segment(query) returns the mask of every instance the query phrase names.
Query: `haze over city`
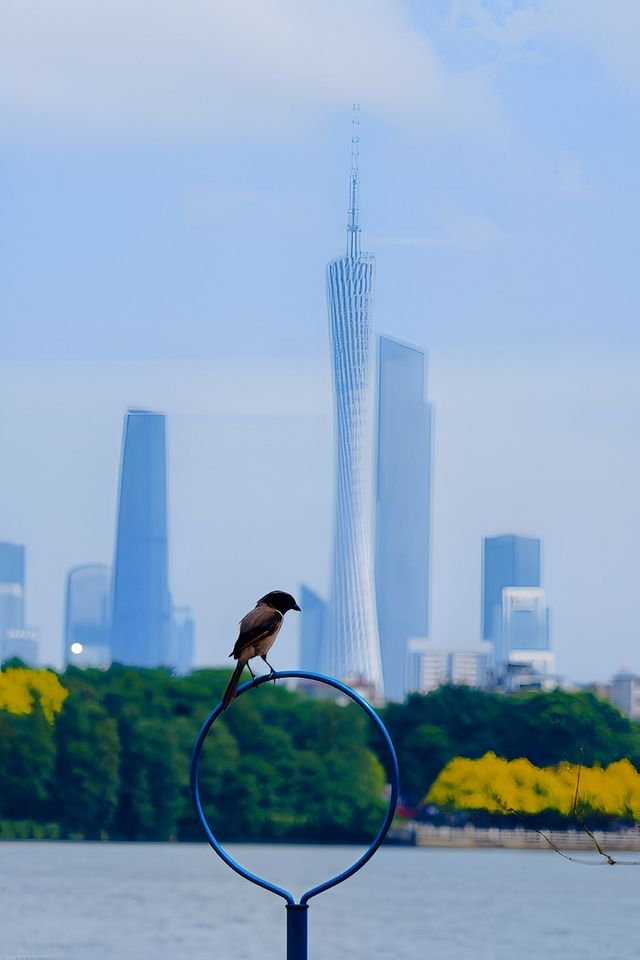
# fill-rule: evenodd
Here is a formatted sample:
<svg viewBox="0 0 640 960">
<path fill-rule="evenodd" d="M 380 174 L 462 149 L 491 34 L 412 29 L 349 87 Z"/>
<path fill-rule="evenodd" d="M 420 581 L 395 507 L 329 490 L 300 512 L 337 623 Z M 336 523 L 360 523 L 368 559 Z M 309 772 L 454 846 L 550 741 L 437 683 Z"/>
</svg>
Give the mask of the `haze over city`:
<svg viewBox="0 0 640 960">
<path fill-rule="evenodd" d="M 230 649 L 239 615 L 268 588 L 296 589 L 302 580 L 327 593 L 333 509 L 333 429 L 324 265 L 344 252 L 352 99 L 361 102 L 361 214 L 364 247 L 378 258 L 374 326 L 429 350 L 428 398 L 435 404 L 431 638 L 445 646 L 469 646 L 480 639 L 481 538 L 509 531 L 540 537 L 558 671 L 576 680 L 607 679 L 625 661 L 638 670 L 636 605 L 640 405 L 639 280 L 635 266 L 640 72 L 633 49 L 640 14 L 632 3 L 618 2 L 616 19 L 576 2 L 425 4 L 373 2 L 310 8 L 284 4 L 218 5 L 214 29 L 204 30 L 198 5 L 182 5 L 178 37 L 173 15 L 158 9 L 143 41 L 127 7 L 96 4 L 90 19 L 79 18 L 75 2 L 56 5 L 74 14 L 67 29 L 41 18 L 50 42 L 40 49 L 37 32 L 23 33 L 25 12 L 12 5 L 2 32 L 4 179 L 10 184 L 2 282 L 6 312 L 0 373 L 0 539 L 26 544 L 28 621 L 40 627 L 42 661 L 61 665 L 65 574 L 76 562 L 112 562 L 122 418 L 126 407 L 143 406 L 167 413 L 171 584 L 174 594 L 194 609 L 197 663 L 223 663 Z M 288 623 L 278 644 L 278 667 L 296 661 L 295 628 Z M 109 24 L 119 31 L 117 72 Z M 33 66 L 47 56 L 47 86 Z"/>
</svg>

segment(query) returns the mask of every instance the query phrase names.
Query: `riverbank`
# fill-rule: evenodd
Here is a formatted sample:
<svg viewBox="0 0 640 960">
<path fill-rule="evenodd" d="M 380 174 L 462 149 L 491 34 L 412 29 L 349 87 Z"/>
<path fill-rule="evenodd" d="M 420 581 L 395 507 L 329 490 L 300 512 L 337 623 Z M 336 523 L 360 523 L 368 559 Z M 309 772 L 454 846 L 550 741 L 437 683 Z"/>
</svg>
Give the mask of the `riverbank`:
<svg viewBox="0 0 640 960">
<path fill-rule="evenodd" d="M 552 846 L 562 850 L 581 850 L 597 852 L 594 842 L 591 836 L 582 829 L 537 831 L 520 828 L 509 829 L 496 827 L 482 828 L 469 824 L 462 827 L 437 826 L 409 821 L 405 826 L 393 827 L 389 834 L 388 842 L 399 845 L 434 847 L 534 849 L 548 849 Z M 627 830 L 613 831 L 594 831 L 593 836 L 604 851 L 640 851 L 640 829 L 636 827 Z"/>
</svg>

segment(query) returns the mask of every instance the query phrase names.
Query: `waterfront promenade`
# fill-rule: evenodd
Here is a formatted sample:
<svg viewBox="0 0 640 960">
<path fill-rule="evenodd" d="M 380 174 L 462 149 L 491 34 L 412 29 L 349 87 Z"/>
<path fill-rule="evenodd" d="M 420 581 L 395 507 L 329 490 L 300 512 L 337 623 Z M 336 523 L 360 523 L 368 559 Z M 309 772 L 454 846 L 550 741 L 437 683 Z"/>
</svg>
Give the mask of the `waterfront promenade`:
<svg viewBox="0 0 640 960">
<path fill-rule="evenodd" d="M 389 842 L 398 844 L 431 847 L 470 847 L 524 849 L 550 849 L 550 844 L 561 850 L 588 850 L 597 853 L 593 839 L 582 829 L 538 831 L 522 828 L 507 829 L 495 827 L 481 828 L 469 824 L 463 827 L 437 826 L 410 821 L 406 826 L 392 828 L 389 834 Z M 640 851 L 640 829 L 634 828 L 620 831 L 593 831 L 593 835 L 604 851 L 611 853 L 615 851 Z"/>
</svg>

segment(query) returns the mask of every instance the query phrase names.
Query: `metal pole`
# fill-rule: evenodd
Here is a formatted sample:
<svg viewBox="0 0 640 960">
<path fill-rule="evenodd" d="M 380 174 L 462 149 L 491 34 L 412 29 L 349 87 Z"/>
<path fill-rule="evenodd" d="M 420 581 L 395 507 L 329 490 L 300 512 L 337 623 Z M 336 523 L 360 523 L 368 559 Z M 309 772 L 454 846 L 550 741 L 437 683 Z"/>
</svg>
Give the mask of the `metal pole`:
<svg viewBox="0 0 640 960">
<path fill-rule="evenodd" d="M 287 916 L 287 960 L 308 960 L 307 921 L 308 901 L 313 897 L 344 881 L 362 868 L 378 849 L 386 836 L 396 808 L 399 789 L 399 769 L 394 747 L 385 726 L 370 705 L 356 692 L 338 680 L 323 675 L 305 671 L 284 671 L 262 676 L 240 686 L 237 691 L 237 697 L 270 680 L 297 678 L 318 682 L 339 690 L 358 705 L 376 725 L 384 740 L 391 763 L 391 787 L 386 815 L 374 840 L 354 864 L 338 875 L 306 891 L 297 904 L 292 893 L 252 873 L 235 861 L 215 837 L 203 811 L 200 797 L 199 768 L 202 748 L 209 730 L 224 708 L 221 703 L 212 711 L 202 727 L 195 743 L 190 766 L 191 789 L 197 813 L 211 847 L 226 864 L 242 877 L 283 898 L 286 902 Z"/>
<path fill-rule="evenodd" d="M 307 960 L 308 955 L 307 936 L 307 926 L 308 904 L 286 904 L 287 916 L 287 960 Z"/>
</svg>

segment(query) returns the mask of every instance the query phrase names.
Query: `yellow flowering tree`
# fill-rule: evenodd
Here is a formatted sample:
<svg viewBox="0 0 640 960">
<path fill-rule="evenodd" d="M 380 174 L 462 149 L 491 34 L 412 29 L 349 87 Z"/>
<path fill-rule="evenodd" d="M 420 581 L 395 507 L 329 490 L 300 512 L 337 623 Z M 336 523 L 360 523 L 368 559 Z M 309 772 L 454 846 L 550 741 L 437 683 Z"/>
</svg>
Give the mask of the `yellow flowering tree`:
<svg viewBox="0 0 640 960">
<path fill-rule="evenodd" d="M 15 714 L 30 714 L 33 710 L 36 695 L 39 700 L 43 712 L 49 723 L 53 723 L 55 715 L 59 713 L 68 693 L 54 673 L 48 670 L 34 670 L 26 668 L 8 668 L 0 673 L 0 709 Z"/>
<path fill-rule="evenodd" d="M 627 759 L 606 766 L 582 767 L 564 762 L 552 767 L 539 768 L 524 758 L 508 761 L 489 752 L 479 759 L 453 758 L 441 772 L 425 798 L 425 802 L 452 809 L 481 810 L 496 814 L 514 812 L 525 815 L 534 815 L 551 809 L 565 816 L 571 815 L 575 806 L 579 815 L 588 812 L 617 817 L 640 819 L 640 773 Z"/>
</svg>

